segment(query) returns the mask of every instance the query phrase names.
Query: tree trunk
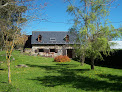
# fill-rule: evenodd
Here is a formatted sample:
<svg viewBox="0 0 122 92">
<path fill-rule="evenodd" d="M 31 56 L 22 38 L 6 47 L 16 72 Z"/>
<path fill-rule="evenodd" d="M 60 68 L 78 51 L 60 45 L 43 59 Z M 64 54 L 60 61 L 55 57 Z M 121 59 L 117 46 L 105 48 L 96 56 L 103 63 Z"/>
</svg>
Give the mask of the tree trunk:
<svg viewBox="0 0 122 92">
<path fill-rule="evenodd" d="M 82 55 L 80 60 L 82 67 L 84 65 L 85 59 L 85 55 Z"/>
<path fill-rule="evenodd" d="M 11 78 L 10 65 L 10 60 L 9 58 L 7 64 L 8 62 L 8 83 L 11 84 Z"/>
<path fill-rule="evenodd" d="M 94 70 L 94 59 L 91 59 L 91 70 Z"/>
<path fill-rule="evenodd" d="M 22 51 L 23 49 L 23 52 L 25 52 L 25 48 L 23 47 Z"/>
</svg>

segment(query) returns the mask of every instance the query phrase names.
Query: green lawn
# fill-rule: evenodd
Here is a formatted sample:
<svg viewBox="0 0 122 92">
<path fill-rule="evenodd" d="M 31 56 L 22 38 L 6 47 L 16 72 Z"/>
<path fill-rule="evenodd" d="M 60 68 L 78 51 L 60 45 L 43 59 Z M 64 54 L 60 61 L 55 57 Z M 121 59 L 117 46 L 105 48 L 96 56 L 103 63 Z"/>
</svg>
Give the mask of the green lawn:
<svg viewBox="0 0 122 92">
<path fill-rule="evenodd" d="M 7 92 L 5 91 L 12 92 L 82 92 L 86 91 L 93 92 L 99 92 L 97 91 L 104 92 L 112 91 L 115 92 L 120 91 L 122 92 L 122 70 L 120 69 L 115 69 L 102 67 L 96 66 L 94 71 L 92 70 L 90 70 L 90 66 L 86 64 L 84 66 L 80 66 L 80 63 L 72 60 L 71 62 L 63 63 L 59 63 L 53 62 L 53 58 L 48 58 L 36 56 L 31 56 L 20 54 L 20 52 L 16 51 L 13 54 L 12 59 L 14 56 L 15 60 L 11 62 L 11 69 L 12 85 L 8 85 L 7 78 L 7 69 L 6 64 L 5 62 L 0 65 L 0 92 Z M 5 52 L 0 52 L 0 61 L 5 61 Z M 22 68 L 16 68 L 15 66 L 19 64 L 25 64 L 29 66 L 30 67 Z"/>
</svg>

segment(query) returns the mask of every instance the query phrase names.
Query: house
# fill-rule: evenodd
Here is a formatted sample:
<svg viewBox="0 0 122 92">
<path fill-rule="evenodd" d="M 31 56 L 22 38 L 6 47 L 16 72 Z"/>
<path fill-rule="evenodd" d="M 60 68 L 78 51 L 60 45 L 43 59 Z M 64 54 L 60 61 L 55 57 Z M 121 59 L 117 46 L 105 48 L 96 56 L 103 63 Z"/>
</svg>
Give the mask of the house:
<svg viewBox="0 0 122 92">
<path fill-rule="evenodd" d="M 31 54 L 32 52 L 32 54 L 44 56 L 49 57 L 55 57 L 61 55 L 66 55 L 71 58 L 73 57 L 73 48 L 72 46 L 75 42 L 75 36 L 74 36 L 68 32 L 64 31 L 59 31 L 61 32 L 57 31 L 33 31 L 32 34 L 31 42 L 32 48 Z"/>
<path fill-rule="evenodd" d="M 73 36 L 75 35 L 68 32 L 64 31 L 33 31 L 31 36 L 30 34 L 28 37 L 28 41 L 26 43 L 25 48 L 32 48 L 31 49 L 30 51 L 27 49 L 25 50 L 27 51 L 34 55 L 39 55 L 49 57 L 55 57 L 61 55 L 66 55 L 71 58 L 73 58 L 75 56 L 74 53 L 72 45 L 75 44 L 79 44 L 77 43 L 76 42 L 76 36 Z M 112 49 L 122 49 L 122 41 L 109 41 L 110 43 L 113 42 L 118 44 L 114 44 L 116 45 L 109 47 Z"/>
</svg>

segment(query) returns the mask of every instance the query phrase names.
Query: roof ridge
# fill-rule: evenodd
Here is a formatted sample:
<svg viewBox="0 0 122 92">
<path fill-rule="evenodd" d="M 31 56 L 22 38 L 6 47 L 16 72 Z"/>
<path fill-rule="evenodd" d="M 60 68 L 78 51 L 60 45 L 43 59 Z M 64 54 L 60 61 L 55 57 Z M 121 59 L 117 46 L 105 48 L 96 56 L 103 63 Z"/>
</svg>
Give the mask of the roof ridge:
<svg viewBox="0 0 122 92">
<path fill-rule="evenodd" d="M 69 32 L 67 31 L 31 31 L 34 32 Z"/>
</svg>

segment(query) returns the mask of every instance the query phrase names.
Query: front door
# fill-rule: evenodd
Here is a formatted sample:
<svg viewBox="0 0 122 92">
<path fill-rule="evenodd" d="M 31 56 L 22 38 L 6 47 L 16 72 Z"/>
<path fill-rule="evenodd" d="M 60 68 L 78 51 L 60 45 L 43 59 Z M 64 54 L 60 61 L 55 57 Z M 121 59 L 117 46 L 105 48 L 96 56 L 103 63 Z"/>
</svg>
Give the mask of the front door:
<svg viewBox="0 0 122 92">
<path fill-rule="evenodd" d="M 67 49 L 67 56 L 70 58 L 72 58 L 72 49 Z"/>
</svg>

